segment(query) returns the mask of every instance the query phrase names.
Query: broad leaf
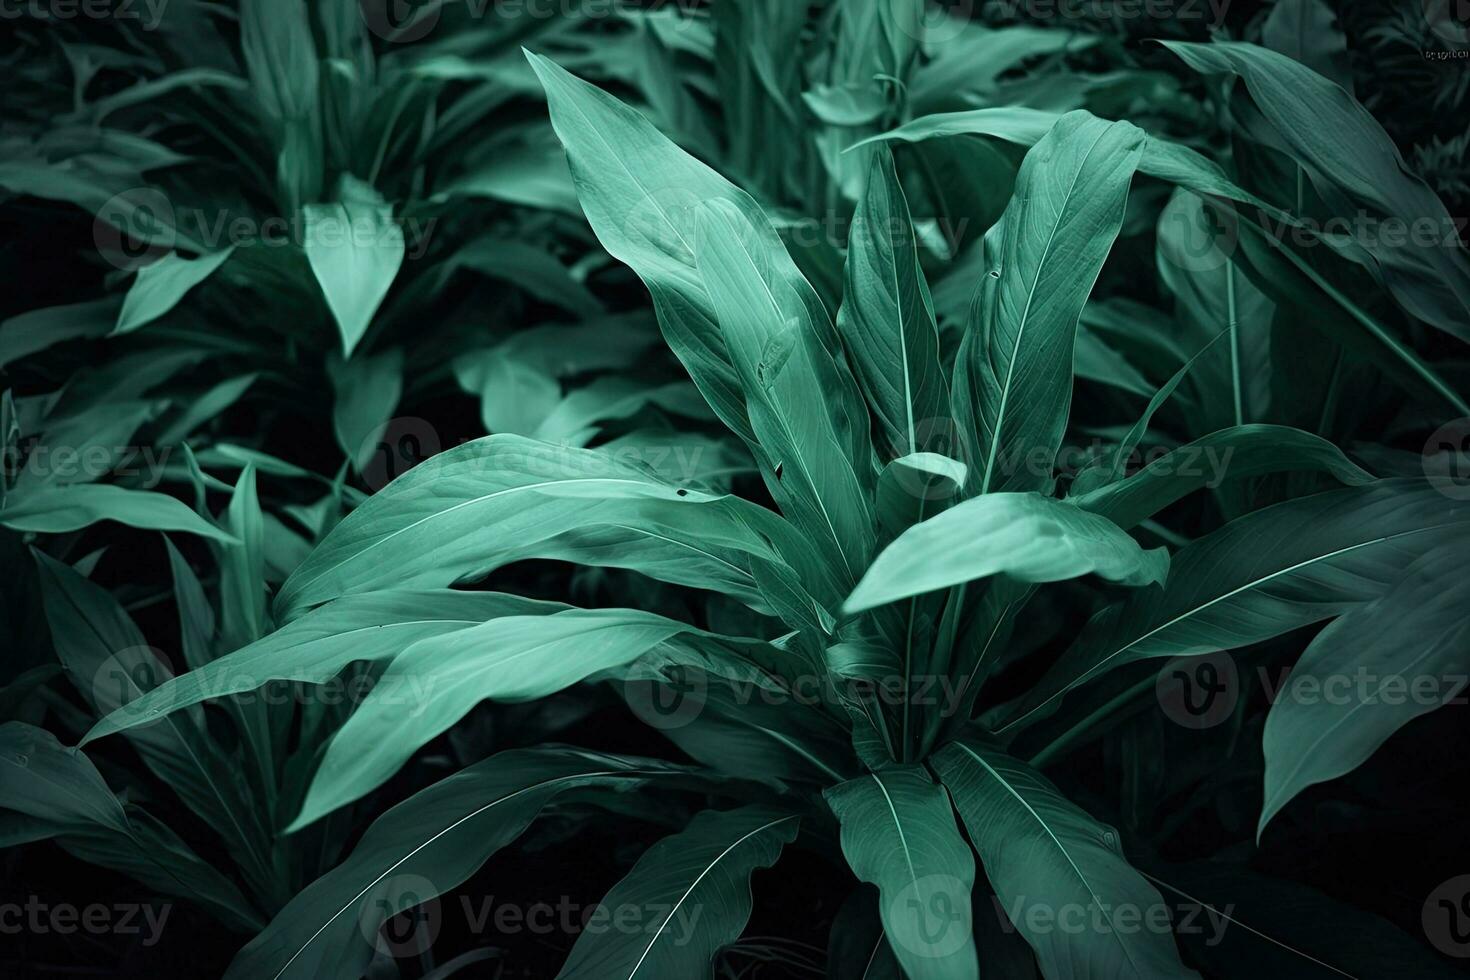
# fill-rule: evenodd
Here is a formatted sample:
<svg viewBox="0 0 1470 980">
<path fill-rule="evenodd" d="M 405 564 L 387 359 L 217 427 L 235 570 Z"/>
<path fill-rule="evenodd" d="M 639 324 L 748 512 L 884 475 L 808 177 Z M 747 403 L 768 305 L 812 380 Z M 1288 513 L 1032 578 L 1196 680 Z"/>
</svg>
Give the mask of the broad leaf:
<svg viewBox="0 0 1470 980">
<path fill-rule="evenodd" d="M 706 975 L 718 949 L 739 938 L 750 915 L 752 903 L 749 879 L 754 870 L 775 864 L 783 847 L 797 835 L 800 817 L 770 807 L 752 806 L 730 811 L 706 811 L 696 816 L 687 828 L 656 843 L 603 899 L 600 908 L 611 910 L 636 909 L 642 913 L 636 929 L 592 930 L 582 932 L 558 976 L 559 980 L 627 980 Z"/>
<path fill-rule="evenodd" d="M 1461 572 L 1468 534 L 1461 529 L 1405 569 L 1402 577 L 1378 599 L 1357 607 L 1332 622 L 1315 637 L 1284 682 L 1267 717 L 1263 738 L 1265 761 L 1265 798 L 1259 824 L 1261 832 L 1278 812 L 1306 787 L 1346 774 L 1365 762 L 1389 737 L 1412 720 L 1456 699 L 1470 675 L 1470 582 Z"/>
<path fill-rule="evenodd" d="M 305 254 L 340 331 L 344 353 L 350 356 L 369 326 L 403 262 L 405 250 L 403 231 L 393 219 L 392 208 L 375 189 L 349 176 L 343 176 L 336 203 L 314 204 L 305 206 Z"/>
<path fill-rule="evenodd" d="M 989 271 L 956 365 L 956 418 L 975 430 L 971 477 L 973 488 L 981 493 L 1009 490 L 1040 490 L 1049 485 L 1053 459 L 1065 429 L 1071 400 L 1074 340 L 1081 311 L 1122 224 L 1129 185 L 1143 148 L 1144 134 L 1129 124 L 1108 124 L 1080 111 L 1063 117 L 1027 156 L 1018 177 L 1016 194 L 1001 221 L 985 236 L 985 256 Z"/>
<path fill-rule="evenodd" d="M 888 940 L 906 974 L 914 980 L 960 980 L 979 977 L 975 945 L 971 932 L 971 897 L 975 874 L 974 860 L 956 825 L 947 793 L 919 766 L 893 766 L 830 788 L 823 793 L 841 826 L 841 848 L 856 876 L 878 886 L 881 917 Z"/>
<path fill-rule="evenodd" d="M 1095 573 L 1110 580 L 1136 586 L 1165 581 L 1169 566 L 1169 553 L 1163 548 L 1146 551 L 1113 522 L 1067 503 L 1032 493 L 997 493 L 969 499 L 905 531 L 879 555 L 844 605 L 845 612 L 854 613 L 907 597 L 1002 573 L 1023 582 L 1053 582 Z"/>
<path fill-rule="evenodd" d="M 1128 864 L 1121 852 L 1116 831 L 1100 824 L 1072 803 L 1041 774 L 996 749 L 966 742 L 951 742 L 934 757 L 934 767 L 953 798 L 1001 907 L 1034 949 L 1045 977 L 1096 980 L 1130 980 L 1134 978 L 1199 978 L 1180 963 L 1171 932 L 1169 911 L 1158 891 Z M 1068 927 L 1068 921 L 1089 924 L 1082 928 Z"/>
</svg>

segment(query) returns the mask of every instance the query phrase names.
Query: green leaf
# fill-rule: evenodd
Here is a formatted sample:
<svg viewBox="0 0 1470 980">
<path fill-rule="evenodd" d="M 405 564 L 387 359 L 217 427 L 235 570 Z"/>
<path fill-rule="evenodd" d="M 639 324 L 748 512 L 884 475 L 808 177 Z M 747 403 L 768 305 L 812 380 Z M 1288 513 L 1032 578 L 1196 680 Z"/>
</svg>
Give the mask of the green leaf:
<svg viewBox="0 0 1470 980">
<path fill-rule="evenodd" d="M 331 978 L 357 980 L 367 968 L 381 924 L 398 913 L 453 890 L 501 848 L 514 841 L 558 794 L 585 787 L 635 788 L 649 780 L 683 775 L 677 768 L 651 760 L 629 760 L 566 747 L 504 751 L 416 793 L 375 820 L 346 860 L 298 893 L 233 960 L 227 978 Z"/>
<path fill-rule="evenodd" d="M 1040 773 L 997 750 L 976 743 L 952 742 L 935 755 L 933 764 L 963 820 L 999 904 L 1034 950 L 1044 976 L 1128 980 L 1135 978 L 1199 978 L 1181 963 L 1173 941 L 1169 910 L 1158 891 L 1128 864 L 1121 852 L 1116 831 L 1101 824 L 1072 803 Z M 1068 928 L 1067 921 L 1094 924 L 1090 927 Z"/>
<path fill-rule="evenodd" d="M 374 188 L 346 174 L 340 183 L 337 203 L 308 205 L 304 208 L 305 224 L 304 253 L 340 330 L 344 353 L 349 357 L 365 333 L 394 280 L 403 261 L 405 250 L 403 231 L 393 219 L 392 208 Z"/>
<path fill-rule="evenodd" d="M 504 617 L 416 642 L 399 654 L 328 745 L 301 811 L 287 832 L 297 830 L 381 785 L 422 746 L 455 724 L 482 700 L 517 702 L 545 697 L 602 672 L 626 666 L 683 634 L 710 636 L 685 624 L 652 614 L 622 609 L 570 609 L 545 615 Z"/>
<path fill-rule="evenodd" d="M 977 305 L 978 322 L 970 327 L 958 355 L 954 414 L 962 425 L 973 425 L 976 441 L 970 476 L 978 492 L 1044 489 L 1050 483 L 1053 460 L 1065 429 L 1071 401 L 1073 352 L 1078 318 L 1122 224 L 1129 185 L 1146 137 L 1131 124 L 1107 124 L 1082 111 L 1065 115 L 1026 157 L 1018 177 L 1015 196 L 1000 222 L 986 235 L 984 246 L 988 270 Z"/>
<path fill-rule="evenodd" d="M 1422 480 L 1390 480 L 1291 500 L 1244 516 L 1175 553 L 1166 587 L 1135 592 L 1127 601 L 1100 612 L 1000 730 L 1012 728 L 1050 706 L 1070 690 L 1110 670 L 1146 659 L 1210 653 L 1249 645 L 1346 612 L 1356 605 L 1382 596 L 1411 562 L 1447 533 L 1470 523 L 1470 503 L 1449 499 Z"/>
<path fill-rule="evenodd" d="M 1295 60 L 1335 83 L 1348 93 L 1353 95 L 1354 87 L 1352 65 L 1345 38 L 1332 8 L 1323 0 L 1280 0 L 1271 9 L 1262 26 L 1262 41 L 1265 46 Z"/>
<path fill-rule="evenodd" d="M 770 248 L 780 249 L 779 240 L 751 197 L 665 138 L 644 116 L 594 86 L 574 76 L 544 57 L 527 51 L 528 60 L 545 89 L 554 129 L 562 141 L 586 218 L 609 253 L 632 268 L 649 288 L 665 338 L 722 421 L 748 441 L 754 441 L 738 380 L 695 265 L 696 212 L 705 202 L 731 201 L 755 226 Z"/>
<path fill-rule="evenodd" d="M 0 515 L 0 525 L 20 531 L 56 534 L 79 530 L 105 520 L 110 520 L 144 530 L 187 532 L 224 543 L 235 542 L 232 536 L 208 523 L 175 498 L 156 492 L 129 489 L 109 484 L 86 484 L 51 487 L 9 504 Z"/>
<path fill-rule="evenodd" d="M 372 356 L 360 356 L 335 365 L 331 373 L 334 390 L 333 425 L 338 444 L 358 474 L 370 464 L 379 447 L 378 440 L 397 407 L 403 384 L 403 350 L 394 348 Z"/>
<path fill-rule="evenodd" d="M 1165 45 L 1191 67 L 1203 73 L 1237 75 L 1243 80 L 1253 102 L 1332 208 L 1338 215 L 1355 215 L 1366 207 L 1370 219 L 1433 224 L 1433 234 L 1451 242 L 1458 236 L 1453 219 L 1429 186 L 1409 169 L 1396 145 L 1371 114 L 1337 85 L 1289 57 L 1254 45 L 1238 42 L 1207 44 L 1164 41 Z M 1378 231 L 1352 238 L 1357 246 L 1374 259 L 1368 266 L 1408 313 L 1461 339 L 1470 342 L 1470 264 L 1458 247 L 1403 247 L 1399 236 Z"/>
<path fill-rule="evenodd" d="M 976 952 L 971 930 L 971 897 L 975 874 L 973 855 L 957 829 L 947 793 L 920 766 L 893 766 L 827 789 L 823 794 L 841 825 L 841 847 L 856 876 L 879 887 L 881 917 L 887 937 L 906 975 L 915 980 L 960 980 L 979 977 Z"/>
<path fill-rule="evenodd" d="M 710 970 L 714 954 L 740 937 L 750 916 L 752 902 L 749 879 L 754 870 L 775 864 L 784 845 L 795 838 L 801 818 L 767 806 L 751 806 L 729 811 L 706 811 L 697 815 L 684 830 L 662 840 L 646 851 L 629 873 L 610 890 L 599 905 L 604 910 L 638 909 L 637 929 L 585 930 L 579 937 L 557 978 L 599 980 L 704 976 Z"/>
<path fill-rule="evenodd" d="M 116 335 L 132 332 L 165 315 L 179 303 L 187 292 L 211 275 L 233 255 L 234 245 L 223 250 L 187 260 L 174 251 L 140 269 L 127 293 L 111 334 Z"/>
<path fill-rule="evenodd" d="M 1031 493 L 996 493 L 970 499 L 905 531 L 879 555 L 843 606 L 848 614 L 999 573 L 1024 582 L 1052 582 L 1093 574 L 1134 587 L 1164 581 L 1170 567 L 1167 549 L 1145 550 L 1112 522 L 1067 503 Z"/>
<path fill-rule="evenodd" d="M 867 414 L 835 343 L 825 346 L 821 339 L 832 332 L 819 299 L 791 263 L 782 245 L 766 242 L 736 206 L 718 200 L 701 209 L 694 252 L 745 397 L 756 440 L 752 445 L 770 490 L 785 514 L 822 548 L 850 579 L 866 561 L 875 531 L 870 504 L 871 449 L 867 439 Z"/>
<path fill-rule="evenodd" d="M 938 333 L 929 289 L 919 263 L 919 252 L 908 208 L 890 153 L 885 149 L 873 154 L 873 165 L 849 235 L 845 296 L 837 324 L 868 402 L 886 434 L 892 458 L 925 451 L 924 438 L 938 425 L 947 438 L 951 428 L 948 409 L 949 394 L 940 363 Z"/>
<path fill-rule="evenodd" d="M 892 460 L 879 476 L 876 504 L 881 525 L 890 533 L 896 535 L 944 508 L 963 491 L 967 478 L 967 467 L 958 461 L 936 453 L 915 453 Z"/>
<path fill-rule="evenodd" d="M 469 269 L 506 282 L 537 298 L 583 318 L 596 318 L 605 312 L 600 302 L 581 281 L 575 279 L 561 262 L 542 248 L 512 240 L 486 237 L 477 239 L 455 252 L 447 262 L 449 269 Z"/>
<path fill-rule="evenodd" d="M 727 593 L 763 610 L 776 603 L 795 622 L 817 615 L 809 591 L 834 606 L 838 589 L 800 534 L 767 509 L 738 498 L 717 495 L 665 482 L 635 462 L 608 453 L 549 445 L 503 434 L 465 444 L 422 463 L 365 502 L 332 531 L 281 589 L 276 603 L 282 620 L 337 596 L 383 588 L 439 587 L 484 574 L 512 561 L 533 557 L 567 560 L 635 569 L 658 579 Z"/>
<path fill-rule="evenodd" d="M 255 690 L 272 681 L 285 680 L 319 684 L 329 681 L 351 663 L 390 659 L 421 639 L 471 627 L 500 617 L 548 614 L 567 607 L 499 593 L 440 591 L 383 591 L 341 598 L 314 610 L 249 645 L 173 679 L 102 718 L 84 738 L 81 745 L 204 701 Z"/>
<path fill-rule="evenodd" d="M 1132 476 L 1069 498 L 1077 507 L 1106 517 L 1124 529 L 1130 529 L 1196 490 L 1219 486 L 1224 480 L 1284 472 L 1323 472 L 1348 485 L 1371 483 L 1374 477 L 1352 462 L 1335 445 L 1311 433 L 1284 426 L 1252 424 L 1221 429 L 1155 459 Z"/>
<path fill-rule="evenodd" d="M 57 838 L 59 844 L 85 861 L 127 873 L 151 889 L 199 903 L 233 930 L 252 932 L 261 927 L 262 919 L 233 883 L 203 861 L 166 826 L 138 810 L 125 811 L 90 760 L 77 749 L 65 747 L 48 731 L 11 720 L 0 725 L 0 795 L 7 808 L 34 821 L 31 834 Z"/>
<path fill-rule="evenodd" d="M 1262 833 L 1272 817 L 1306 787 L 1333 779 L 1356 769 L 1405 724 L 1451 701 L 1463 691 L 1470 664 L 1470 622 L 1464 614 L 1470 603 L 1470 582 L 1461 574 L 1467 536 L 1463 530 L 1442 541 L 1406 569 L 1403 574 L 1381 597 L 1348 611 L 1321 631 L 1298 660 L 1268 713 L 1262 741 L 1265 757 L 1265 798 L 1258 828 Z"/>
</svg>

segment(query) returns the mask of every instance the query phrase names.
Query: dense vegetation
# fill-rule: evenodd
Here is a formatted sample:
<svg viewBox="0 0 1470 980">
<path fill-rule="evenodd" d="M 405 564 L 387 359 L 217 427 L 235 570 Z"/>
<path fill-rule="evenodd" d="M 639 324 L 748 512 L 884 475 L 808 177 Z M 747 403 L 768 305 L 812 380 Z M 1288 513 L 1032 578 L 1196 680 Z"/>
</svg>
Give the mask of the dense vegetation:
<svg viewBox="0 0 1470 980">
<path fill-rule="evenodd" d="M 1282 0 L 1256 7 L 743 0 L 399 5 L 391 0 L 171 0 L 67 17 L 43 2 L 10 19 L 0 201 L 10 278 L 0 330 L 0 831 L 7 974 L 101 969 L 118 975 L 1019 978 L 1452 976 L 1470 953 L 1470 862 L 1462 840 L 1467 633 L 1470 275 L 1459 214 L 1470 206 L 1470 31 L 1449 6 Z M 98 904 L 137 915 L 69 932 L 55 913 Z"/>
</svg>

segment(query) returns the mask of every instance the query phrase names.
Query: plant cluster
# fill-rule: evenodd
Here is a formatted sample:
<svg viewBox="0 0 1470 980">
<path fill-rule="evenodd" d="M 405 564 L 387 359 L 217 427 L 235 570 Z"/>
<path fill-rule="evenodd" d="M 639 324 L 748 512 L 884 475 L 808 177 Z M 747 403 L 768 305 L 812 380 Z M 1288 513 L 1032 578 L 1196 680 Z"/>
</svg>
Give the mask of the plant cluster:
<svg viewBox="0 0 1470 980">
<path fill-rule="evenodd" d="M 1284 0 L 1207 33 L 1187 17 L 1078 19 L 902 0 L 397 4 L 366 0 L 170 0 L 156 18 L 60 18 L 37 7 L 14 33 L 0 179 L 7 228 L 50 227 L 44 242 L 7 243 L 15 269 L 67 276 L 64 287 L 22 281 L 0 330 L 1 836 L 14 863 L 52 844 L 227 932 L 228 977 L 510 975 L 516 957 L 558 977 L 1165 977 L 1450 975 L 1464 943 L 1445 836 L 1424 836 L 1409 908 L 1360 899 L 1276 855 L 1344 828 L 1421 827 L 1459 817 L 1445 772 L 1418 789 L 1384 762 L 1455 729 L 1470 668 L 1466 449 L 1470 276 L 1457 217 L 1464 141 L 1381 121 L 1355 95 L 1367 77 L 1325 0 Z M 451 898 L 498 888 L 493 876 L 596 850 L 605 893 L 479 927 L 457 956 L 435 945 Z M 1410 84 L 1384 66 L 1372 109 Z M 1463 105 L 1465 86 L 1445 81 L 1434 105 Z M 1446 20 L 1422 27 L 1454 50 Z"/>
</svg>

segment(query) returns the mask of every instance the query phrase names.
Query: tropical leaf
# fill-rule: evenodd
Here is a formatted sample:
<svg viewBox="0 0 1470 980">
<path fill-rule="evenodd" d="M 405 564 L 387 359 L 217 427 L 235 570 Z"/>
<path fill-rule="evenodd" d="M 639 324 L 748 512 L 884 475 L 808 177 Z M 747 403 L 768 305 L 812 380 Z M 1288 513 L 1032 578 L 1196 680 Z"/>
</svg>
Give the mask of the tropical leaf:
<svg viewBox="0 0 1470 980">
<path fill-rule="evenodd" d="M 1144 550 L 1114 523 L 1072 505 L 1032 493 L 997 493 L 969 499 L 911 528 L 881 552 L 844 605 L 845 612 L 854 613 L 900 599 L 1001 573 L 1023 582 L 1052 582 L 1094 573 L 1108 579 L 1135 586 L 1164 582 L 1170 564 L 1167 549 Z"/>
<path fill-rule="evenodd" d="M 800 816 L 764 806 L 752 806 L 730 811 L 706 811 L 696 816 L 684 830 L 662 840 L 646 851 L 632 870 L 601 900 L 603 909 L 639 909 L 638 929 L 585 931 L 577 940 L 558 978 L 636 978 L 704 975 L 716 951 L 740 936 L 750 915 L 752 903 L 749 879 L 754 870 L 775 864 L 784 845 L 796 837 Z"/>
<path fill-rule="evenodd" d="M 1116 831 L 1093 820 L 1036 771 L 1001 752 L 976 742 L 952 742 L 934 756 L 934 767 L 953 798 L 989 880 L 1009 919 L 1033 947 L 1045 977 L 1106 978 L 1198 978 L 1179 961 L 1171 932 L 1169 909 L 1156 889 L 1128 864 L 1121 851 Z M 1073 930 L 1063 925 L 1066 917 L 1094 924 Z M 1057 928 L 1038 926 L 1038 922 L 1055 920 Z M 1044 920 L 1033 912 L 1042 908 Z"/>
<path fill-rule="evenodd" d="M 878 886 L 881 918 L 885 934 L 905 973 L 916 980 L 979 976 L 971 923 L 971 894 L 974 884 L 974 859 L 957 829 L 947 793 L 919 766 L 893 766 L 832 787 L 823 794 L 841 825 L 841 848 L 857 877 Z"/>
</svg>

